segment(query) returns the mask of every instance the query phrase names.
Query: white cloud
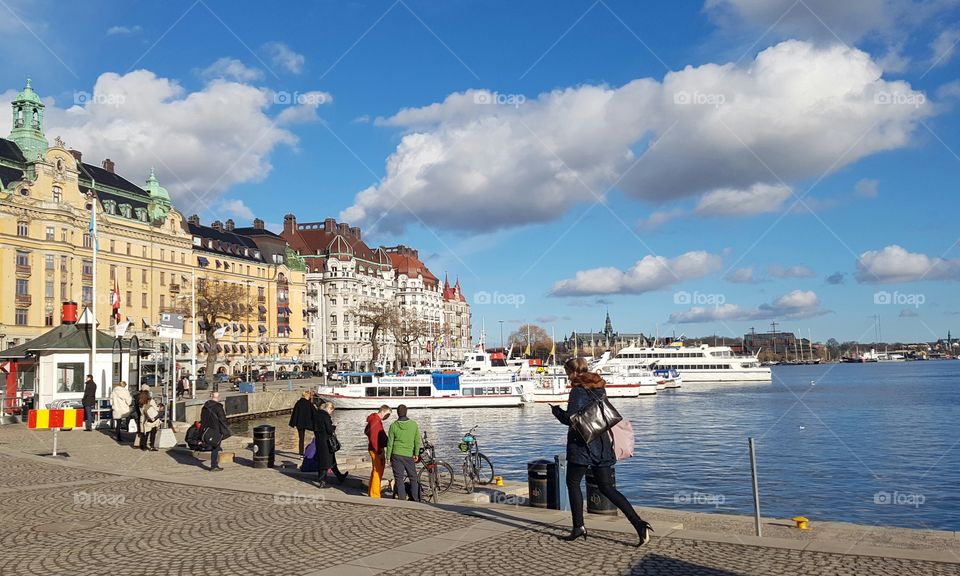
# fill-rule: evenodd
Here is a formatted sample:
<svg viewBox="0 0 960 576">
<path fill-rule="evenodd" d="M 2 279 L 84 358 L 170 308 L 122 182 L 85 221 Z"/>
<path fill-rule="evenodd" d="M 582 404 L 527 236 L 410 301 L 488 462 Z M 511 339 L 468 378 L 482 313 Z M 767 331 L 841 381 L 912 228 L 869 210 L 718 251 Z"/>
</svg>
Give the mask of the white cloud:
<svg viewBox="0 0 960 576">
<path fill-rule="evenodd" d="M 876 198 L 879 193 L 878 187 L 879 185 L 879 181 L 875 179 L 865 179 L 858 180 L 854 187 L 854 195 L 864 198 Z"/>
<path fill-rule="evenodd" d="M 911 58 L 903 54 L 904 47 L 902 42 L 897 42 L 887 46 L 886 52 L 877 59 L 877 63 L 885 72 L 894 73 L 898 73 L 903 72 L 908 69 L 911 63 Z"/>
<path fill-rule="evenodd" d="M 826 277 L 827 284 L 834 285 L 839 285 L 844 283 L 845 279 L 845 274 L 838 271 Z"/>
<path fill-rule="evenodd" d="M 276 41 L 267 43 L 262 46 L 262 50 L 266 53 L 273 65 L 280 67 L 291 73 L 296 74 L 302 73 L 305 62 L 305 57 L 301 54 L 294 52 L 289 46 L 282 42 Z"/>
<path fill-rule="evenodd" d="M 138 25 L 128 26 L 116 25 L 107 29 L 106 36 L 126 36 L 139 34 L 142 30 L 142 27 Z"/>
<path fill-rule="evenodd" d="M 899 317 L 904 318 L 908 318 L 919 317 L 919 313 L 916 309 L 908 308 L 902 308 L 899 314 Z"/>
<path fill-rule="evenodd" d="M 957 45 L 960 40 L 960 29 L 954 28 L 950 28 L 942 31 L 930 44 L 931 53 L 930 64 L 931 67 L 938 67 L 943 66 L 949 63 L 956 52 Z"/>
<path fill-rule="evenodd" d="M 637 228 L 642 231 L 653 231 L 675 219 L 679 218 L 685 215 L 686 211 L 679 208 L 667 210 L 658 210 L 651 213 L 646 219 L 642 219 L 637 225 Z"/>
<path fill-rule="evenodd" d="M 960 280 L 960 259 L 946 259 L 938 257 L 933 258 L 921 253 L 912 253 L 897 245 L 890 245 L 880 250 L 865 252 L 858 258 L 856 276 L 857 281 L 863 283 L 902 283 L 926 280 Z"/>
<path fill-rule="evenodd" d="M 695 214 L 702 216 L 746 216 L 779 211 L 787 198 L 791 195 L 792 191 L 789 187 L 782 185 L 772 185 L 761 183 L 756 183 L 749 188 L 741 190 L 729 188 L 714 190 L 703 195 L 694 210 Z"/>
<path fill-rule="evenodd" d="M 243 221 L 251 221 L 254 217 L 253 211 L 240 199 L 223 199 L 219 205 L 219 211 L 230 217 L 237 218 Z"/>
<path fill-rule="evenodd" d="M 826 313 L 820 306 L 820 300 L 816 293 L 811 291 L 794 290 L 777 298 L 770 303 L 763 304 L 755 308 L 742 308 L 735 304 L 722 304 L 715 306 L 695 306 L 683 312 L 671 314 L 669 319 L 670 323 L 698 323 L 722 321 L 748 321 L 774 318 L 797 319 L 812 317 Z"/>
<path fill-rule="evenodd" d="M 98 78 L 91 94 L 79 93 L 73 97 L 77 103 L 65 109 L 48 102 L 45 119 L 46 134 L 51 141 L 60 135 L 68 146 L 83 151 L 85 162 L 96 164 L 107 156 L 116 162 L 118 173 L 141 186 L 154 166 L 161 182 L 170 192 L 177 207 L 188 213 L 199 212 L 216 204 L 217 199 L 234 184 L 261 181 L 271 171 L 270 154 L 280 145 L 295 145 L 297 140 L 294 134 L 276 125 L 267 112 L 273 101 L 265 90 L 242 83 L 214 80 L 198 91 L 188 92 L 174 80 L 160 77 L 147 70 L 137 70 L 124 75 L 105 73 Z M 2 134 L 9 130 L 9 115 L 0 117 Z M 44 87 L 34 84 L 41 93 Z"/>
<path fill-rule="evenodd" d="M 221 79 L 234 80 L 241 82 L 249 82 L 263 79 L 263 72 L 258 69 L 248 67 L 239 60 L 227 57 L 224 57 L 217 60 L 207 67 L 199 72 L 199 75 L 206 80 Z"/>
<path fill-rule="evenodd" d="M 754 276 L 754 269 L 751 267 L 745 267 L 734 270 L 725 276 L 725 278 L 728 282 L 740 284 L 752 284 L 757 282 Z"/>
<path fill-rule="evenodd" d="M 814 277 L 815 273 L 808 267 L 800 265 L 786 267 L 780 264 L 772 264 L 767 268 L 768 273 L 773 277 L 782 279 L 787 278 L 807 278 Z"/>
<path fill-rule="evenodd" d="M 940 86 L 936 92 L 938 98 L 945 100 L 960 100 L 960 80 L 952 80 Z"/>
<path fill-rule="evenodd" d="M 274 92 L 274 103 L 287 106 L 277 115 L 277 124 L 284 125 L 313 122 L 320 119 L 316 112 L 319 106 L 332 103 L 334 98 L 330 93 L 321 91 L 310 91 L 302 93 L 298 92 L 292 94 L 285 92 Z"/>
<path fill-rule="evenodd" d="M 625 271 L 616 268 L 608 267 L 578 271 L 573 278 L 559 281 L 554 284 L 551 294 L 557 296 L 580 296 L 606 294 L 638 294 L 662 289 L 683 281 L 703 277 L 718 270 L 722 265 L 722 257 L 703 251 L 691 251 L 672 259 L 661 256 L 647 255 Z"/>
<path fill-rule="evenodd" d="M 430 227 L 475 231 L 504 228 L 557 219 L 578 202 L 594 202 L 614 183 L 629 196 L 657 203 L 729 189 L 747 191 L 771 181 L 771 171 L 785 182 L 820 176 L 872 154 L 907 146 L 917 121 L 933 113 L 931 104 L 905 82 L 883 80 L 881 68 L 864 52 L 840 46 L 818 47 L 806 42 L 788 41 L 767 49 L 746 65 L 704 65 L 666 74 L 662 81 L 640 78 L 617 88 L 587 85 L 555 90 L 526 100 L 477 89 L 450 95 L 442 102 L 377 119 L 378 125 L 402 127 L 408 130 L 387 162 L 383 182 L 359 192 L 352 205 L 340 214 L 341 219 L 397 232 L 413 220 L 408 213 L 412 210 Z M 782 190 L 770 188 L 767 210 Z"/>
</svg>

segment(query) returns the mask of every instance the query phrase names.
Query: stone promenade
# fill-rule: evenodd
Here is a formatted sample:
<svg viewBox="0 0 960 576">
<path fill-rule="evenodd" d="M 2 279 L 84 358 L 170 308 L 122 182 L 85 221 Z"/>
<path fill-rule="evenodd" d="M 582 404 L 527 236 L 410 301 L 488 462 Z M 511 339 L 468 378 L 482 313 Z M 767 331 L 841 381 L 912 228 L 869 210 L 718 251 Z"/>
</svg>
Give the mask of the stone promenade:
<svg viewBox="0 0 960 576">
<path fill-rule="evenodd" d="M 556 538 L 570 528 L 567 513 L 506 506 L 433 505 L 369 500 L 353 488 L 319 490 L 310 480 L 235 463 L 219 474 L 207 472 L 188 454 L 173 452 L 145 452 L 118 445 L 102 432 L 61 434 L 62 446 L 71 456 L 59 459 L 35 455 L 49 451 L 49 435 L 23 430 L 22 426 L 0 427 L 0 497 L 3 503 L 0 536 L 4 575 L 206 575 L 461 574 L 489 576 L 501 574 L 644 574 L 721 576 L 731 574 L 960 575 L 960 555 L 948 543 L 929 550 L 882 549 L 851 542 L 826 543 L 684 530 L 672 522 L 655 521 L 658 535 L 644 548 L 633 547 L 636 538 L 624 520 L 589 519 L 590 540 L 567 543 Z"/>
</svg>

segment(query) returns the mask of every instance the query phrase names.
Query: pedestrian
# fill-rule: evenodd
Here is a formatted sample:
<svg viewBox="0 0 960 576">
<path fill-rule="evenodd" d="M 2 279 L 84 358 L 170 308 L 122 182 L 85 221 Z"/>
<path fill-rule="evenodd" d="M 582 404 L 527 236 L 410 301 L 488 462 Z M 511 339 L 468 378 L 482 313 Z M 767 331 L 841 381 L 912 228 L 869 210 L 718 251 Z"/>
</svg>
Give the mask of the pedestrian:
<svg viewBox="0 0 960 576">
<path fill-rule="evenodd" d="M 219 464 L 219 456 L 222 450 L 222 441 L 232 435 L 226 420 L 224 408 L 220 401 L 220 392 L 214 391 L 202 407 L 200 418 L 202 433 L 202 438 L 205 445 L 211 449 L 211 460 L 210 471 L 223 471 Z"/>
<path fill-rule="evenodd" d="M 637 532 L 639 540 L 637 547 L 649 542 L 649 533 L 653 530 L 650 524 L 640 518 L 636 511 L 615 486 L 613 475 L 616 458 L 610 434 L 605 432 L 587 444 L 576 429 L 570 428 L 567 438 L 567 467 L 566 480 L 573 521 L 571 533 L 561 539 L 569 541 L 587 537 L 583 516 L 583 495 L 581 489 L 581 482 L 588 469 L 591 469 L 599 491 L 625 515 Z M 566 410 L 556 405 L 551 406 L 553 414 L 562 424 L 570 426 L 570 417 L 587 407 L 594 399 L 601 399 L 606 396 L 604 379 L 589 370 L 586 360 L 576 357 L 565 361 L 564 368 L 571 387 Z"/>
<path fill-rule="evenodd" d="M 128 419 L 132 410 L 132 404 L 133 400 L 127 388 L 127 383 L 121 380 L 113 389 L 111 395 L 111 409 L 116 431 L 116 442 L 122 442 L 121 433 L 124 421 Z"/>
<path fill-rule="evenodd" d="M 336 427 L 332 421 L 332 414 L 335 406 L 330 402 L 324 402 L 315 413 L 314 429 L 316 448 L 315 458 L 319 467 L 318 476 L 319 488 L 327 488 L 326 479 L 329 471 L 333 471 L 339 483 L 343 483 L 348 474 L 339 471 L 336 459 L 336 452 L 339 448 L 339 442 L 335 433 Z"/>
<path fill-rule="evenodd" d="M 397 407 L 398 420 L 392 423 L 389 428 L 385 454 L 385 458 L 390 461 L 394 477 L 395 493 L 400 500 L 406 500 L 405 479 L 409 478 L 411 489 L 410 498 L 415 501 L 419 501 L 419 484 L 415 464 L 419 459 L 419 453 L 421 437 L 418 424 L 407 417 L 408 410 L 406 405 L 402 404 Z"/>
<path fill-rule="evenodd" d="M 140 442 L 140 449 L 146 451 L 149 439 L 149 449 L 157 452 L 156 441 L 157 432 L 161 424 L 161 413 L 157 404 L 148 390 L 142 390 L 140 394 L 138 402 L 140 415 L 138 425 L 138 431 Z"/>
<path fill-rule="evenodd" d="M 181 398 L 185 395 L 189 382 L 187 377 L 184 373 L 177 382 L 177 386 L 176 395 L 177 399 Z"/>
<path fill-rule="evenodd" d="M 316 419 L 316 408 L 311 400 L 311 392 L 304 391 L 301 398 L 297 400 L 292 411 L 289 426 L 297 429 L 299 441 L 298 444 L 298 455 L 303 456 L 304 452 L 305 431 L 314 429 L 314 423 Z"/>
<path fill-rule="evenodd" d="M 95 420 L 96 400 L 97 385 L 92 374 L 87 374 L 81 403 L 84 410 L 84 425 L 85 431 L 92 431 Z"/>
<path fill-rule="evenodd" d="M 380 498 L 381 480 L 383 476 L 385 467 L 385 451 L 388 439 L 382 423 L 392 414 L 389 405 L 383 404 L 378 411 L 367 416 L 365 432 L 368 439 L 368 451 L 371 461 L 371 472 L 369 482 L 368 496 L 372 498 Z"/>
</svg>

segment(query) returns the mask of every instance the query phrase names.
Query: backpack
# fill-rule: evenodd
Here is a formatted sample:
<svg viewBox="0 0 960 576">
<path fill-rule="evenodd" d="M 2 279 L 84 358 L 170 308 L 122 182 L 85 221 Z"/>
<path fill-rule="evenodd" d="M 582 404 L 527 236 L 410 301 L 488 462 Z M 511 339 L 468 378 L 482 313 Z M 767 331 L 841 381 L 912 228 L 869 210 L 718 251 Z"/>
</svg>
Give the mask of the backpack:
<svg viewBox="0 0 960 576">
<path fill-rule="evenodd" d="M 611 438 L 617 461 L 628 459 L 634 455 L 635 443 L 635 438 L 632 425 L 628 419 L 623 419 L 610 429 Z"/>
<path fill-rule="evenodd" d="M 195 451 L 202 451 L 204 448 L 202 437 L 201 423 L 197 421 L 186 431 L 185 440 L 189 448 Z"/>
</svg>

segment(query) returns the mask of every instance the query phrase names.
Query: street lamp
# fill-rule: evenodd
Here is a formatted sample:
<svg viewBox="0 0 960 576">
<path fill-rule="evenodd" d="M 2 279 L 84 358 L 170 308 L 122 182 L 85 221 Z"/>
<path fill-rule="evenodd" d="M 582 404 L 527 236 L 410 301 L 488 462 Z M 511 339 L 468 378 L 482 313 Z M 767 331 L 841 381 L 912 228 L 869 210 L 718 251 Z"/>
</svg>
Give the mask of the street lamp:
<svg viewBox="0 0 960 576">
<path fill-rule="evenodd" d="M 503 320 L 499 320 L 500 334 L 500 347 L 502 352 L 504 350 L 503 329 L 503 325 L 504 321 Z"/>
<path fill-rule="evenodd" d="M 250 382 L 250 365 L 251 361 L 250 354 L 250 331 L 247 329 L 246 336 L 246 382 Z M 250 310 L 251 306 L 250 301 L 250 279 L 245 280 L 247 289 L 244 320 L 249 326 Z"/>
</svg>

